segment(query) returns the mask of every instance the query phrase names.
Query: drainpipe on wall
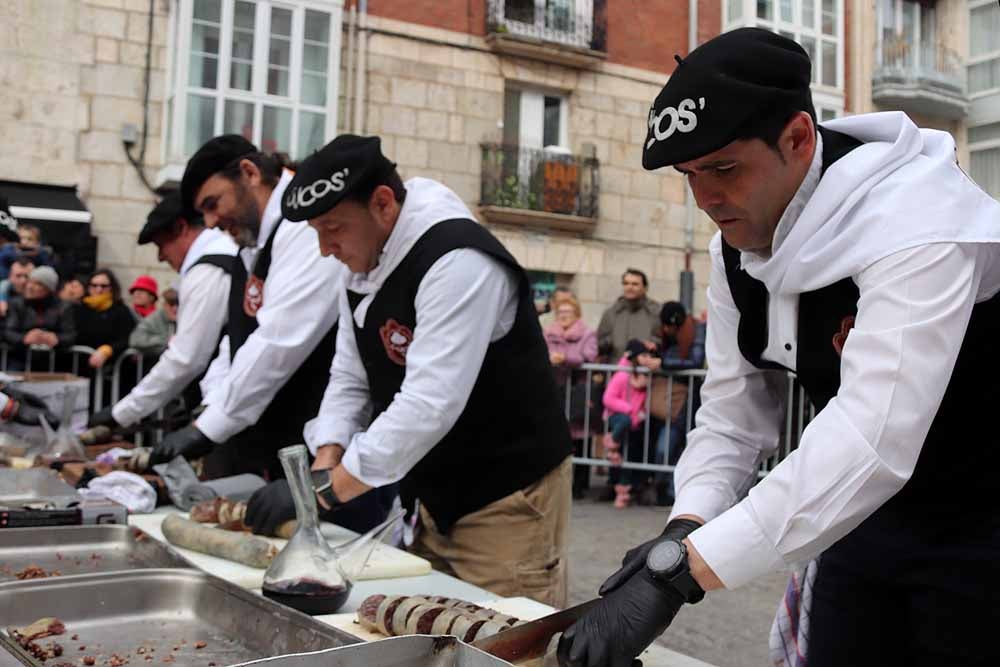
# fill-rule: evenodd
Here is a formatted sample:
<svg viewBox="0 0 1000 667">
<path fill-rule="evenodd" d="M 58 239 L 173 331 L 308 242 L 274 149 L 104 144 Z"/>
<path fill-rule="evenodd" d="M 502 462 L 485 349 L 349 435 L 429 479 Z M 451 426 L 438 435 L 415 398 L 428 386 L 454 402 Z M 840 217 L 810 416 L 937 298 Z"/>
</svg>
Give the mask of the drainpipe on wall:
<svg viewBox="0 0 1000 667">
<path fill-rule="evenodd" d="M 364 108 L 366 92 L 366 62 L 368 38 L 367 25 L 367 0 L 358 0 L 358 24 L 356 74 L 355 89 L 355 100 L 353 120 L 353 133 L 360 135 L 365 133 L 365 125 Z"/>
<path fill-rule="evenodd" d="M 347 53 L 347 59 L 345 69 L 345 100 L 344 117 L 341 124 L 347 132 L 352 126 L 352 108 L 354 85 L 354 70 L 357 29 L 357 6 L 355 2 L 351 6 L 349 14 Z M 339 132 L 339 128 L 334 128 L 333 135 L 336 136 Z"/>
<path fill-rule="evenodd" d="M 689 186 L 685 183 L 686 201 L 685 248 L 684 267 L 680 274 L 680 299 L 689 313 L 693 313 L 694 303 L 694 290 L 695 286 L 694 275 L 691 266 L 694 247 L 694 230 L 696 215 L 695 204 L 693 194 Z M 698 12 L 698 0 L 689 0 L 689 9 L 688 54 L 697 46 Z"/>
</svg>

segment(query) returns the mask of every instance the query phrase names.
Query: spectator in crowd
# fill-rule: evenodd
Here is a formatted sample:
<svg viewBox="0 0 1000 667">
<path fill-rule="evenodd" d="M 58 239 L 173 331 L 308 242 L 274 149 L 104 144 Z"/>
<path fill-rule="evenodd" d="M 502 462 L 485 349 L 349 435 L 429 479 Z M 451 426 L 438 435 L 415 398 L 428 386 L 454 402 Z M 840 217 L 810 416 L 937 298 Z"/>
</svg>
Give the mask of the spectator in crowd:
<svg viewBox="0 0 1000 667">
<path fill-rule="evenodd" d="M 634 339 L 648 341 L 653 345 L 659 345 L 660 339 L 659 333 L 660 325 L 659 318 L 660 304 L 647 297 L 648 279 L 643 271 L 629 267 L 622 276 L 622 296 L 603 313 L 597 332 L 599 351 L 608 361 L 620 359 L 625 353 L 628 342 Z"/>
<path fill-rule="evenodd" d="M 642 461 L 643 450 L 642 443 L 645 422 L 647 418 L 646 408 L 650 374 L 639 372 L 638 356 L 647 350 L 642 341 L 635 339 L 628 343 L 626 352 L 617 365 L 625 370 L 614 372 L 602 396 L 609 431 L 605 438 L 605 447 L 609 460 L 616 465 L 622 462 L 621 449 L 625 447 L 629 462 Z M 634 474 L 632 470 L 624 470 L 620 478 L 621 482 L 614 485 L 615 494 L 614 507 L 621 509 L 628 507 L 632 499 L 631 493 Z"/>
<path fill-rule="evenodd" d="M 9 308 L 4 335 L 4 339 L 15 351 L 14 359 L 7 360 L 9 364 L 19 365 L 28 346 L 35 345 L 46 346 L 50 348 L 67 347 L 74 344 L 76 336 L 73 315 L 69 306 L 61 302 L 57 297 L 58 277 L 52 267 L 43 266 L 33 269 L 25 288 L 23 297 L 14 301 Z"/>
<path fill-rule="evenodd" d="M 12 243 L 18 239 L 16 228 L 17 221 L 9 212 L 6 198 L 0 195 L 0 250 L 9 243 Z M 0 282 L 0 332 L 4 331 L 7 308 L 6 293 L 9 288 L 8 280 L 4 280 Z"/>
<path fill-rule="evenodd" d="M 30 260 L 35 266 L 50 265 L 50 259 L 48 253 L 42 246 L 40 229 L 35 225 L 24 223 L 18 223 L 17 230 L 19 241 L 15 244 L 8 244 L 0 248 L 0 279 L 7 278 L 13 263 L 18 257 Z"/>
<path fill-rule="evenodd" d="M 138 350 L 145 355 L 158 356 L 163 352 L 176 332 L 177 326 L 178 294 L 174 288 L 169 288 L 163 292 L 163 303 L 162 307 L 140 321 L 129 337 L 129 346 Z"/>
<path fill-rule="evenodd" d="M 146 275 L 139 275 L 129 289 L 132 299 L 132 307 L 135 312 L 140 318 L 145 318 L 157 311 L 156 304 L 158 297 L 158 285 L 156 281 L 152 276 Z"/>
<path fill-rule="evenodd" d="M 586 392 L 576 391 L 586 385 L 586 374 L 578 374 L 574 377 L 572 371 L 583 364 L 595 361 L 597 356 L 597 334 L 587 326 L 581 318 L 580 304 L 568 288 L 558 288 L 550 300 L 556 319 L 544 329 L 544 335 L 561 394 L 565 395 L 567 381 L 571 384 L 569 403 L 570 430 L 577 456 L 583 455 L 583 444 L 586 434 L 583 428 L 585 420 L 582 415 L 588 410 Z M 573 497 L 581 498 L 588 484 L 590 470 L 584 466 L 574 466 Z M 600 422 L 595 419 L 590 423 L 596 427 Z M 591 398 L 595 403 L 598 394 L 594 393 Z"/>
<path fill-rule="evenodd" d="M 556 371 L 557 382 L 562 386 L 570 376 L 572 369 L 595 360 L 597 355 L 597 337 L 595 332 L 587 327 L 581 317 L 581 308 L 577 299 L 568 290 L 552 305 L 555 312 L 555 321 L 544 329 L 544 333 L 550 356 L 550 360 Z"/>
<path fill-rule="evenodd" d="M 682 370 L 703 368 L 705 363 L 705 349 L 706 325 L 687 313 L 683 304 L 673 301 L 664 304 L 660 313 L 662 345 L 658 351 L 641 354 L 637 358 L 639 363 L 652 371 L 667 370 Z M 675 465 L 684 448 L 686 433 L 687 402 L 690 385 L 684 381 L 670 381 L 664 377 L 654 377 L 651 413 L 665 419 L 669 417 L 669 428 L 659 429 L 656 448 L 656 462 Z M 674 504 L 673 473 L 659 473 L 655 480 L 656 504 L 663 506 Z M 658 408 L 663 411 L 658 415 Z"/>
<path fill-rule="evenodd" d="M 568 287 L 562 286 L 556 286 L 545 302 L 540 304 L 536 301 L 536 307 L 539 317 L 539 321 L 544 330 L 554 319 L 556 303 L 568 296 L 572 296 L 572 292 Z"/>
<path fill-rule="evenodd" d="M 16 258 L 11 266 L 8 278 L 0 282 L 0 319 L 6 316 L 10 302 L 16 298 L 22 296 L 28 281 L 30 274 L 35 267 L 32 261 L 26 258 Z"/>
<path fill-rule="evenodd" d="M 59 297 L 62 301 L 73 304 L 80 304 L 86 292 L 85 283 L 87 278 L 79 276 L 72 276 L 65 280 L 59 292 Z"/>
<path fill-rule="evenodd" d="M 110 269 L 98 269 L 88 280 L 87 295 L 76 309 L 77 344 L 95 348 L 88 361 L 91 368 L 100 368 L 128 347 L 129 336 L 136 325 L 136 320 L 129 308 L 122 301 L 119 281 Z"/>
</svg>

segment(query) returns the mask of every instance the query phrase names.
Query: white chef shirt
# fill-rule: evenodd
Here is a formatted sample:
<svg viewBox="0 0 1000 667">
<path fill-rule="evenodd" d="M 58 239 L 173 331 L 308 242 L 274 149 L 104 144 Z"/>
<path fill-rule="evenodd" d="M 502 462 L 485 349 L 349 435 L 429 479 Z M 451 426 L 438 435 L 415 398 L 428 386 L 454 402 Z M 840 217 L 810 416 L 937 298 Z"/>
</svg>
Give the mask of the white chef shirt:
<svg viewBox="0 0 1000 667">
<path fill-rule="evenodd" d="M 114 406 L 112 414 L 118 423 L 127 426 L 154 412 L 179 393 L 203 371 L 209 363 L 227 319 L 227 302 L 231 280 L 229 275 L 219 267 L 207 264 L 195 265 L 204 255 L 236 255 L 236 245 L 228 235 L 214 229 L 205 229 L 196 238 L 189 249 L 181 266 L 178 299 L 177 331 L 155 365 L 137 386 Z"/>
<path fill-rule="evenodd" d="M 740 314 L 729 291 L 718 234 L 710 245 L 712 268 L 708 296 L 707 378 L 701 392 L 702 405 L 676 473 L 677 499 L 670 516 L 692 514 L 709 522 L 689 535 L 693 545 L 727 588 L 739 586 L 768 571 L 813 558 L 844 536 L 902 488 L 913 472 L 920 450 L 948 385 L 974 304 L 1000 292 L 1000 245 L 993 243 L 928 243 L 893 252 L 852 276 L 860 291 L 857 318 L 842 350 L 841 385 L 837 394 L 806 428 L 798 447 L 741 500 L 756 478 L 759 464 L 777 449 L 787 386 L 785 372 L 756 369 L 739 353 L 737 335 Z M 763 358 L 795 370 L 798 300 L 782 296 L 768 304 L 768 343 Z M 775 253 L 816 189 L 820 174 L 816 162 L 777 227 Z M 742 255 L 741 260 L 752 276 L 754 259 Z"/>
<path fill-rule="evenodd" d="M 284 221 L 278 229 L 272 248 L 272 260 L 264 285 L 262 305 L 257 313 L 258 327 L 247 339 L 234 356 L 223 381 L 213 390 L 210 404 L 197 420 L 195 426 L 213 442 L 221 443 L 255 423 L 281 388 L 298 369 L 336 322 L 339 314 L 338 298 L 348 271 L 345 265 L 333 258 L 322 258 L 315 231 L 306 223 Z M 239 257 L 250 274 L 257 255 L 281 217 L 281 196 L 295 174 L 285 169 L 264 210 L 257 246 L 240 250 Z"/>
<path fill-rule="evenodd" d="M 341 294 L 341 310 L 346 315 L 339 331 L 330 380 L 317 418 L 306 423 L 306 443 L 314 454 L 319 446 L 336 443 L 347 447 L 342 463 L 350 474 L 370 486 L 382 486 L 399 480 L 449 432 L 461 415 L 481 369 L 489 344 L 505 336 L 513 328 L 518 306 L 518 280 L 511 268 L 475 249 L 457 249 L 438 258 L 421 280 L 415 299 L 416 325 L 406 355 L 406 373 L 402 386 L 386 410 L 366 429 L 372 407 L 367 376 L 358 351 L 354 330 L 346 316 L 350 311 L 345 289 Z M 347 289 L 367 295 L 354 311 L 354 320 L 361 326 L 374 295 L 424 232 L 439 221 L 457 218 L 474 219 L 467 207 L 450 189 L 430 179 L 416 178 L 406 182 L 407 195 L 398 220 L 384 248 L 377 267 L 367 274 L 351 274 Z"/>
</svg>

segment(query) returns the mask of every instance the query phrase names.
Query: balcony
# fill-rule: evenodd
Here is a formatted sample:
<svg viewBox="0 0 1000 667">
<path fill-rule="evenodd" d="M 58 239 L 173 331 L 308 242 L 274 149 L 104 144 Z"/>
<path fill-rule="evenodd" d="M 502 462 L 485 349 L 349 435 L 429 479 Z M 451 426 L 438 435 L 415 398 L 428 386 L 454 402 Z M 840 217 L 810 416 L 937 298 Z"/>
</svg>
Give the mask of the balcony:
<svg viewBox="0 0 1000 667">
<path fill-rule="evenodd" d="M 596 157 L 584 157 L 550 149 L 541 150 L 498 144 L 482 144 L 482 164 L 480 210 L 487 221 L 542 229 L 586 233 L 591 232 L 597 224 L 599 192 L 599 163 Z"/>
<path fill-rule="evenodd" d="M 900 38 L 891 38 L 883 41 L 878 46 L 872 82 L 872 98 L 874 103 L 884 108 L 889 108 L 952 120 L 966 117 L 969 107 L 965 70 L 962 59 L 956 52 L 939 44 L 916 43 Z"/>
<path fill-rule="evenodd" d="M 606 59 L 606 0 L 487 0 L 487 43 L 496 52 L 581 68 L 592 67 Z"/>
</svg>

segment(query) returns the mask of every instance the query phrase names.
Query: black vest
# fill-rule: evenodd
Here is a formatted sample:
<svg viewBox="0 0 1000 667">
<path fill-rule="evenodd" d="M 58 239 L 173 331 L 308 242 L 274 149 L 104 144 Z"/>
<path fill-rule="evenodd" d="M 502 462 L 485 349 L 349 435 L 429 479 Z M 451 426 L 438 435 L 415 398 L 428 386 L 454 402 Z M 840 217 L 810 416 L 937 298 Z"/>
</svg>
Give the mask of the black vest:
<svg viewBox="0 0 1000 667">
<path fill-rule="evenodd" d="M 283 446 L 302 441 L 304 424 L 318 414 L 334 353 L 337 327 L 336 322 L 319 342 L 299 368 L 288 378 L 252 429 L 280 437 L 269 437 L 275 452 Z M 273 243 L 278 230 L 284 221 L 280 220 L 258 254 L 251 274 L 258 280 L 249 281 L 244 263 L 239 256 L 233 258 L 231 287 L 229 296 L 227 329 L 230 340 L 231 360 L 258 326 L 257 318 L 247 312 L 244 305 L 248 283 L 253 282 L 262 293 L 272 259 Z M 294 256 L 287 261 L 296 261 Z"/>
<path fill-rule="evenodd" d="M 519 277 L 519 303 L 514 325 L 507 335 L 489 345 L 481 370 L 464 410 L 453 428 L 401 481 L 401 495 L 405 502 L 418 497 L 433 517 L 439 530 L 446 534 L 458 519 L 536 482 L 572 453 L 570 436 L 532 298 L 527 275 L 505 248 L 483 226 L 463 218 L 437 223 L 424 233 L 380 288 L 368 308 L 364 327 L 354 326 L 358 348 L 368 379 L 375 417 L 385 410 L 399 391 L 406 373 L 405 358 L 394 345 L 411 337 L 416 328 L 415 298 L 422 278 L 437 260 L 454 249 L 475 248 L 511 268 Z M 352 312 L 366 295 L 347 292 Z"/>
<path fill-rule="evenodd" d="M 234 262 L 238 259 L 235 256 L 222 254 L 206 254 L 199 258 L 191 267 L 192 269 L 196 266 L 201 265 L 210 265 L 222 269 L 227 275 L 233 275 Z"/>
<path fill-rule="evenodd" d="M 975 305 L 950 382 L 919 455 L 916 468 L 904 488 L 837 545 L 856 553 L 871 553 L 872 544 L 890 547 L 898 536 L 922 534 L 936 524 L 932 517 L 950 516 L 950 527 L 967 518 L 996 514 L 995 470 L 1000 462 L 1000 452 L 985 421 L 995 408 L 996 397 L 1000 395 L 1000 355 L 995 351 L 1000 335 L 1000 295 Z M 817 411 L 822 410 L 839 389 L 841 356 L 839 351 L 858 311 L 859 290 L 852 279 L 847 278 L 799 297 L 796 374 Z M 740 252 L 723 242 L 723 255 L 728 282 L 739 313 L 738 340 L 740 352 L 755 367 L 777 369 L 784 367 L 760 359 L 767 343 L 768 294 L 764 284 L 751 277 L 739 266 Z M 823 170 L 861 143 L 845 135 L 820 128 L 823 139 Z"/>
</svg>

